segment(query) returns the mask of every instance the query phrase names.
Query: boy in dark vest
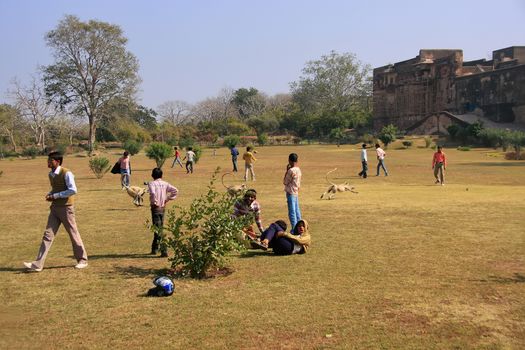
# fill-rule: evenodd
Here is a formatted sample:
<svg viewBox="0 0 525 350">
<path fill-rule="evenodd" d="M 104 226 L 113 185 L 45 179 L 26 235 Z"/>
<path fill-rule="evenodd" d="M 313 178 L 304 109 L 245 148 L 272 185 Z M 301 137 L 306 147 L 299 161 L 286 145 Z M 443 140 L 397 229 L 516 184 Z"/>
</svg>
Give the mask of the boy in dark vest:
<svg viewBox="0 0 525 350">
<path fill-rule="evenodd" d="M 47 225 L 36 260 L 32 262 L 24 262 L 25 266 L 28 270 L 38 272 L 42 271 L 46 257 L 61 224 L 63 224 L 69 236 L 72 243 L 74 256 L 77 261 L 75 268 L 82 269 L 88 266 L 88 261 L 87 254 L 76 224 L 74 209 L 74 196 L 77 192 L 76 186 L 73 173 L 69 170 L 62 167 L 63 156 L 58 152 L 51 152 L 48 156 L 48 166 L 51 170 L 49 174 L 49 178 L 51 185 L 51 191 L 46 195 L 45 199 L 51 203 Z"/>
</svg>

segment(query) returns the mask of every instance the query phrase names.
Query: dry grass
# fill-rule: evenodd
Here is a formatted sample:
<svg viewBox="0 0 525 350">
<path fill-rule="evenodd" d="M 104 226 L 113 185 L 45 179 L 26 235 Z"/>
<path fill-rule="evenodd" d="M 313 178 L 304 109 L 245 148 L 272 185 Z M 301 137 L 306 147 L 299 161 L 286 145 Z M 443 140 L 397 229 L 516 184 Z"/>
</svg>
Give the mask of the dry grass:
<svg viewBox="0 0 525 350">
<path fill-rule="evenodd" d="M 433 150 L 416 147 L 406 150 L 395 144 L 388 149 L 386 164 L 392 176 L 376 178 L 373 152 L 369 153 L 372 176 L 365 180 L 359 178 L 359 146 L 316 146 L 259 147 L 255 186 L 263 209 L 263 224 L 286 217 L 286 205 L 281 183 L 288 153 L 298 152 L 303 173 L 303 186 L 300 201 L 304 217 L 310 221 L 314 243 L 308 255 L 277 257 L 257 250 L 231 260 L 232 274 L 202 281 L 176 280 L 176 293 L 170 298 L 143 298 L 154 276 L 165 271 L 169 264 L 165 259 L 148 257 L 151 235 L 143 225 L 149 217 L 148 208 L 134 208 L 129 197 L 119 189 L 117 176 L 108 175 L 98 181 L 88 168 L 88 158 L 68 156 L 63 164 L 75 172 L 79 193 L 76 206 L 78 224 L 90 258 L 90 267 L 76 272 L 68 235 L 61 230 L 48 257 L 43 273 L 23 273 L 22 261 L 34 259 L 49 212 L 43 195 L 48 191 L 46 159 L 1 161 L 0 196 L 1 209 L 0 224 L 4 238 L 0 245 L 1 298 L 0 341 L 1 349 L 94 349 L 111 348 L 316 349 L 395 349 L 516 349 L 525 347 L 525 246 L 523 222 L 525 210 L 525 161 L 505 161 L 502 155 L 486 149 L 464 152 L 445 150 L 449 158 L 446 187 L 434 186 L 430 164 Z M 196 194 L 203 192 L 216 165 L 230 169 L 229 152 L 223 147 L 214 158 L 208 149 L 190 177 L 179 168 L 166 170 L 165 178 L 180 189 L 179 205 L 187 205 Z M 327 186 L 323 175 L 335 167 L 334 182 L 352 181 L 359 193 L 338 193 L 332 201 L 318 199 Z M 153 162 L 140 155 L 133 158 L 132 185 L 148 180 Z M 107 154 L 116 161 L 117 151 Z"/>
</svg>

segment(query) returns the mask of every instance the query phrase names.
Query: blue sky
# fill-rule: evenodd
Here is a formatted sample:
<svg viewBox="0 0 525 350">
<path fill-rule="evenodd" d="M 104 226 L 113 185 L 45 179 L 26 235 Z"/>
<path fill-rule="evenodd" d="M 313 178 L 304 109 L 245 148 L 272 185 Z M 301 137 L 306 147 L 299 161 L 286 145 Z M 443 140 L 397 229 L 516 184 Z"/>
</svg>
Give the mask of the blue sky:
<svg viewBox="0 0 525 350">
<path fill-rule="evenodd" d="M 270 95 L 289 92 L 289 83 L 298 79 L 306 61 L 317 59 L 331 51 L 355 53 L 361 61 L 375 67 L 415 57 L 421 48 L 455 48 L 463 50 L 465 61 L 491 57 L 492 50 L 513 46 L 525 46 L 525 0 L 474 1 L 468 0 L 437 0 L 433 2 L 420 0 L 315 0 L 214 0 L 148 0 L 91 0 L 87 1 L 67 0 L 0 0 L 0 36 L 3 50 L 0 59 L 0 102 L 10 102 L 5 93 L 14 77 L 26 83 L 39 66 L 52 63 L 51 51 L 44 43 L 44 34 L 53 29 L 65 14 L 73 14 L 84 20 L 95 19 L 120 25 L 129 41 L 128 48 L 139 59 L 141 82 L 139 97 L 143 105 L 153 108 L 168 100 L 181 100 L 193 103 L 216 96 L 222 88 L 254 87 Z"/>
</svg>

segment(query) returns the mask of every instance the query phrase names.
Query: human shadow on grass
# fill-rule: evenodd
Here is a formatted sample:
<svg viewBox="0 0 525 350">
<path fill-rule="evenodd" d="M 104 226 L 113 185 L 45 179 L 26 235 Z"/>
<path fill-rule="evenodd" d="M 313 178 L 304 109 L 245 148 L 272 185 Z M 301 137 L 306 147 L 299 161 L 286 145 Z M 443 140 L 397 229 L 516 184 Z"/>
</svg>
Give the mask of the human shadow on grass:
<svg viewBox="0 0 525 350">
<path fill-rule="evenodd" d="M 270 250 L 266 251 L 260 250 L 248 250 L 239 255 L 240 258 L 250 258 L 258 256 L 277 256 Z"/>
<path fill-rule="evenodd" d="M 37 273 L 24 267 L 0 267 L 0 273 L 2 272 L 6 272 L 25 273 Z M 62 266 L 45 266 L 44 270 L 61 269 L 68 269 L 73 268 L 74 265 L 64 265 Z"/>
<path fill-rule="evenodd" d="M 147 253 L 137 253 L 133 254 L 107 254 L 89 255 L 89 260 L 110 259 L 145 259 L 158 258 L 158 256 L 149 254 Z"/>
<path fill-rule="evenodd" d="M 514 273 L 512 277 L 505 277 L 490 275 L 487 279 L 475 280 L 478 282 L 492 282 L 504 284 L 517 283 L 525 283 L 525 275 L 524 275 L 520 273 Z"/>
<path fill-rule="evenodd" d="M 457 165 L 476 166 L 481 166 L 494 167 L 492 166 L 499 167 L 497 166 L 506 167 L 508 166 L 513 167 L 525 167 L 525 162 L 520 161 L 516 161 L 508 160 L 510 161 L 500 162 L 480 162 L 464 163 L 460 163 Z"/>
</svg>

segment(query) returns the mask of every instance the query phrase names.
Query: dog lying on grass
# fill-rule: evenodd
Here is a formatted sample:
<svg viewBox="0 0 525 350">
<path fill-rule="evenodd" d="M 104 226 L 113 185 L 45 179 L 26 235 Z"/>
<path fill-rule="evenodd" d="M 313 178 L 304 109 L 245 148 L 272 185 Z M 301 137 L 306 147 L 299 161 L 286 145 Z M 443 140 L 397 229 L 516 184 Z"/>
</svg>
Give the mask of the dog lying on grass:
<svg viewBox="0 0 525 350">
<path fill-rule="evenodd" d="M 354 187 L 352 186 L 347 182 L 346 182 L 342 184 L 336 184 L 328 180 L 328 175 L 336 170 L 338 169 L 334 167 L 334 169 L 326 173 L 326 180 L 330 185 L 324 193 L 322 194 L 320 198 L 323 199 L 327 195 L 329 200 L 333 198 L 337 192 L 344 192 L 349 191 L 353 193 L 359 193 L 356 191 L 354 191 Z"/>
<path fill-rule="evenodd" d="M 244 191 L 246 190 L 246 184 L 235 185 L 227 186 L 224 184 L 224 176 L 225 176 L 232 173 L 229 173 L 229 172 L 222 175 L 221 181 L 223 185 L 226 189 L 227 193 L 232 196 L 236 196 L 240 194 Z"/>
<path fill-rule="evenodd" d="M 125 189 L 128 195 L 133 198 L 133 204 L 136 206 L 142 206 L 144 201 L 143 196 L 149 191 L 146 189 L 141 187 L 135 186 L 126 186 Z"/>
</svg>

